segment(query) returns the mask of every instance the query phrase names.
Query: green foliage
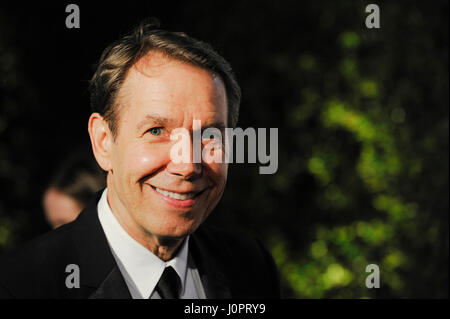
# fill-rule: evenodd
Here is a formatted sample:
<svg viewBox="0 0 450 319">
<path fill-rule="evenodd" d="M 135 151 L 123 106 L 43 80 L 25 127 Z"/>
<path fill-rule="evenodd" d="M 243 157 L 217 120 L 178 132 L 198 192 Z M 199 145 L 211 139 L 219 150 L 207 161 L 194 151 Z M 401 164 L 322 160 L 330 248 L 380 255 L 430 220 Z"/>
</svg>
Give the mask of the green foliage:
<svg viewBox="0 0 450 319">
<path fill-rule="evenodd" d="M 326 95 L 316 83 L 308 83 L 306 88 L 302 88 L 303 101 L 291 112 L 291 126 L 301 127 L 312 121 L 320 124 L 313 130 L 306 133 L 316 137 L 325 137 L 310 145 L 302 145 L 310 156 L 303 169 L 314 176 L 318 185 L 317 200 L 335 222 L 328 224 L 321 220 L 311 226 L 314 230 L 308 238 L 308 245 L 303 253 L 294 253 L 288 249 L 289 236 L 273 235 L 271 248 L 282 274 L 294 297 L 307 298 L 334 297 L 343 298 L 350 297 L 363 298 L 380 296 L 401 297 L 424 296 L 444 296 L 449 293 L 444 281 L 440 290 L 426 293 L 408 290 L 412 286 L 413 274 L 422 271 L 421 254 L 413 243 L 421 242 L 436 254 L 444 253 L 447 263 L 434 266 L 448 277 L 448 252 L 438 252 L 432 247 L 433 241 L 424 240 L 422 232 L 427 228 L 435 229 L 435 235 L 448 240 L 448 224 L 445 232 L 437 235 L 438 225 L 443 221 L 432 216 L 446 214 L 432 211 L 427 198 L 415 196 L 420 187 L 405 191 L 404 183 L 429 187 L 433 182 L 431 176 L 421 174 L 422 165 L 432 166 L 436 165 L 430 155 L 445 152 L 432 143 L 436 137 L 448 145 L 448 135 L 439 133 L 435 138 L 423 132 L 414 122 L 414 110 L 409 117 L 406 109 L 422 108 L 427 98 L 417 99 L 414 91 L 395 92 L 390 96 L 384 88 L 389 86 L 396 87 L 398 79 L 391 67 L 395 62 L 397 68 L 409 68 L 408 62 L 420 68 L 419 76 L 428 77 L 432 74 L 419 67 L 425 61 L 418 56 L 407 62 L 403 61 L 394 50 L 376 50 L 381 46 L 386 47 L 394 42 L 405 47 L 409 44 L 398 39 L 406 32 L 410 41 L 420 42 L 426 34 L 417 32 L 418 24 L 413 22 L 403 25 L 403 29 L 373 32 L 355 27 L 355 31 L 344 31 L 338 36 L 336 45 L 329 46 L 339 57 L 335 68 L 324 70 L 319 67 L 316 72 L 325 72 L 323 78 L 336 80 L 328 84 Z M 355 145 L 359 151 L 357 161 L 352 165 L 344 164 L 349 160 L 342 147 L 329 137 L 340 131 L 348 132 L 349 143 Z M 448 128 L 448 98 L 434 105 L 425 116 L 433 119 L 430 124 Z M 381 270 L 382 293 L 365 288 L 365 266 L 371 263 L 378 264 Z M 312 66 L 321 65 L 321 56 L 300 56 L 300 69 L 311 71 Z M 443 177 L 438 186 L 448 190 L 448 166 L 444 164 Z M 410 87 L 422 91 L 417 78 L 400 79 L 408 83 Z M 448 71 L 444 66 L 438 75 L 448 85 Z M 397 5 L 385 3 L 383 7 L 384 12 L 395 11 Z M 421 135 L 426 152 L 415 139 Z M 364 54 L 369 49 L 377 52 L 377 56 Z M 448 204 L 448 198 L 435 198 L 437 200 Z M 436 69 L 442 60 L 435 59 Z M 441 111 L 447 116 L 438 118 Z M 414 47 L 418 52 L 426 48 Z M 425 196 L 435 197 L 428 191 Z M 427 278 L 431 278 L 434 274 L 430 271 Z M 389 17 L 401 20 L 400 16 Z M 438 159 L 445 161 L 445 156 Z"/>
</svg>

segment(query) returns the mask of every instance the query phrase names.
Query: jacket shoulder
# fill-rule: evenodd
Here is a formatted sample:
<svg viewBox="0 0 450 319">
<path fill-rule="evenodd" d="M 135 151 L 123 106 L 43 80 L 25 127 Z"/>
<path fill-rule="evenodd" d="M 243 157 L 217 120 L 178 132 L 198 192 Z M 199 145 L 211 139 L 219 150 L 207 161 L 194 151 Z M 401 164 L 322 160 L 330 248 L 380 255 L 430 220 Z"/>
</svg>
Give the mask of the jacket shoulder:
<svg viewBox="0 0 450 319">
<path fill-rule="evenodd" d="M 218 263 L 230 279 L 231 286 L 234 287 L 236 294 L 248 297 L 277 298 L 281 298 L 281 291 L 279 271 L 271 254 L 259 239 L 240 231 L 235 231 L 225 230 L 215 226 L 204 224 L 198 230 L 198 237 L 214 255 Z"/>
<path fill-rule="evenodd" d="M 30 298 L 43 292 L 50 292 L 56 290 L 55 282 L 64 285 L 65 281 L 64 279 L 67 275 L 66 270 L 67 265 L 71 263 L 76 263 L 76 248 L 73 242 L 71 234 L 74 222 L 72 222 L 38 237 L 0 256 L 0 297 L 9 297 Z"/>
</svg>

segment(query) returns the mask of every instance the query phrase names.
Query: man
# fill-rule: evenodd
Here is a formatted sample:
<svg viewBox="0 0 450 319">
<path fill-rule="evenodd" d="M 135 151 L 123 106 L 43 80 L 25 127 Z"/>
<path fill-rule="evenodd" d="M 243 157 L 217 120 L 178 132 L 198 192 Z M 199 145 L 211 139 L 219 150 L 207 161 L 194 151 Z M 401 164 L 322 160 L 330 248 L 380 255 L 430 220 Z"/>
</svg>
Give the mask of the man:
<svg viewBox="0 0 450 319">
<path fill-rule="evenodd" d="M 170 153 L 175 143 L 170 135 L 180 127 L 193 134 L 193 121 L 200 121 L 202 128 L 214 127 L 223 131 L 226 126 L 236 126 L 240 99 L 240 90 L 228 63 L 208 45 L 184 34 L 164 31 L 144 21 L 130 33 L 107 48 L 103 53 L 96 72 L 91 81 L 91 102 L 93 110 L 88 126 L 93 152 L 101 168 L 107 172 L 107 188 L 93 198 L 91 202 L 75 221 L 58 228 L 0 259 L 0 293 L 2 297 L 29 298 L 278 298 L 280 290 L 277 272 L 273 259 L 257 240 L 243 235 L 233 235 L 202 224 L 217 204 L 223 194 L 227 177 L 227 164 L 192 160 L 192 153 L 189 161 L 174 161 Z M 212 141 L 205 139 L 201 141 L 203 148 Z"/>
</svg>

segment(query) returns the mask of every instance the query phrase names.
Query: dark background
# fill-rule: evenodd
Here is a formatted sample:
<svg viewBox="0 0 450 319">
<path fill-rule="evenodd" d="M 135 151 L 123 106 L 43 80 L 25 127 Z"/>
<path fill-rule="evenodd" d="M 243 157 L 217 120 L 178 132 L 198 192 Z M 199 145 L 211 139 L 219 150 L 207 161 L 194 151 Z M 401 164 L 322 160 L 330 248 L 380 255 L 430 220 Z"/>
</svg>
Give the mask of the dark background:
<svg viewBox="0 0 450 319">
<path fill-rule="evenodd" d="M 88 143 L 87 122 L 90 112 L 87 85 L 102 50 L 142 18 L 150 16 L 158 17 L 166 29 L 184 32 L 212 44 L 233 66 L 243 91 L 239 127 L 279 127 L 279 169 L 275 175 L 258 175 L 258 165 L 231 164 L 225 196 L 210 218 L 211 222 L 246 231 L 262 239 L 271 250 L 281 271 L 286 296 L 297 298 L 448 298 L 448 254 L 449 250 L 448 197 L 448 1 L 377 1 L 381 12 L 381 29 L 367 29 L 365 7 L 374 1 L 202 1 L 161 4 L 155 1 L 97 2 L 77 1 L 81 12 L 81 29 L 67 29 L 65 7 L 71 2 L 0 5 L 0 251 L 6 250 L 49 230 L 43 218 L 41 197 L 55 166 L 79 144 Z M 373 263 L 380 267 L 381 289 L 367 289 L 365 266 Z"/>
</svg>

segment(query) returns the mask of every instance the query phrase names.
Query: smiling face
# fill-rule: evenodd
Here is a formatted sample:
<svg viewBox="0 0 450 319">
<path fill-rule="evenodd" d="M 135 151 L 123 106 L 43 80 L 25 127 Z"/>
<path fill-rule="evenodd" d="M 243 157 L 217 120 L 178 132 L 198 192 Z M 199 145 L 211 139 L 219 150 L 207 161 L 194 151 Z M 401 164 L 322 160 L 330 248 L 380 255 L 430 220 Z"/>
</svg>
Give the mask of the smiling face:
<svg viewBox="0 0 450 319">
<path fill-rule="evenodd" d="M 208 71 L 185 63 L 170 59 L 158 53 L 152 52 L 135 64 L 128 72 L 117 98 L 118 111 L 117 122 L 118 131 L 114 140 L 108 129 L 104 129 L 104 139 L 99 138 L 102 134 L 90 129 L 92 140 L 97 140 L 105 152 L 93 150 L 101 167 L 109 172 L 107 180 L 109 204 L 116 217 L 127 232 L 139 241 L 145 241 L 147 237 L 166 238 L 182 238 L 191 233 L 203 222 L 220 200 L 225 187 L 227 175 L 227 165 L 223 163 L 176 163 L 170 159 L 171 147 L 178 142 L 170 139 L 170 135 L 176 128 L 183 128 L 190 132 L 189 147 L 192 147 L 193 120 L 201 120 L 202 129 L 209 127 L 226 127 L 228 115 L 225 87 L 220 77 Z"/>
</svg>

